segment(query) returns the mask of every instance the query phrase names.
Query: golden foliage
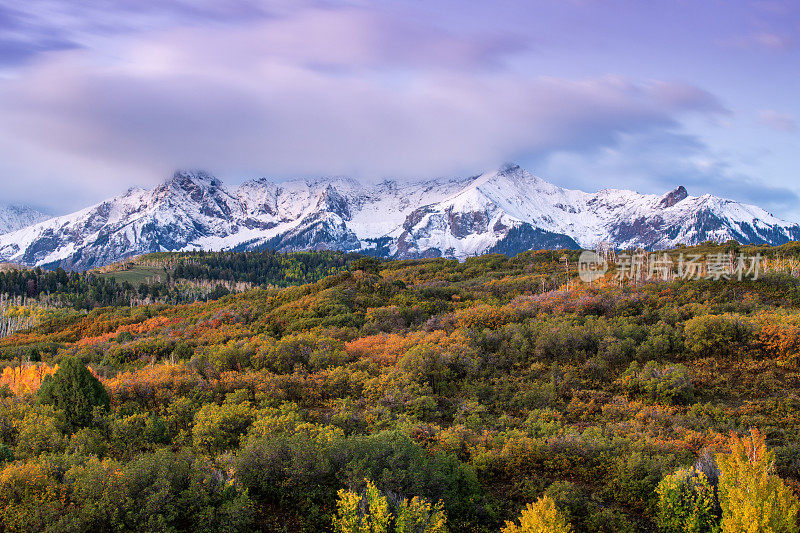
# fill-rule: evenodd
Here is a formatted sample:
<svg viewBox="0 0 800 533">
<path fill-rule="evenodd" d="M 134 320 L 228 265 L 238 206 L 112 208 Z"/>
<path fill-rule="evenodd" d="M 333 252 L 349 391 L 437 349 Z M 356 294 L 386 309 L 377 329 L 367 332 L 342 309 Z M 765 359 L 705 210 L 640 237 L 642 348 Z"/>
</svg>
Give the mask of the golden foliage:
<svg viewBox="0 0 800 533">
<path fill-rule="evenodd" d="M 501 533 L 572 533 L 572 527 L 558 510 L 555 505 L 555 502 L 548 496 L 544 496 L 532 503 L 529 503 L 518 518 L 519 524 L 513 522 L 507 521 Z"/>
<path fill-rule="evenodd" d="M 7 385 L 13 393 L 18 394 L 32 393 L 38 390 L 44 378 L 48 375 L 54 374 L 58 370 L 58 365 L 51 366 L 46 363 L 32 365 L 13 367 L 6 367 L 0 376 L 0 387 Z"/>
<path fill-rule="evenodd" d="M 741 438 L 732 432 L 730 440 L 730 454 L 719 454 L 717 458 L 720 470 L 720 496 L 723 512 L 722 533 L 794 533 L 798 531 L 797 517 L 800 503 L 789 487 L 777 476 L 773 474 L 774 464 L 774 453 L 766 449 L 764 434 L 753 428 L 749 436 Z"/>
</svg>

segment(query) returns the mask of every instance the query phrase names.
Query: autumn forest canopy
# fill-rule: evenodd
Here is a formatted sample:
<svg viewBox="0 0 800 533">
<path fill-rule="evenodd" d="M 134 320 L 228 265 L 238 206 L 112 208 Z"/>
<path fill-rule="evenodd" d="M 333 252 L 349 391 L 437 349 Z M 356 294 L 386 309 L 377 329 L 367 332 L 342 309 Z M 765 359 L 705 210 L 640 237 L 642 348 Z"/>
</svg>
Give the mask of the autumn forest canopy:
<svg viewBox="0 0 800 533">
<path fill-rule="evenodd" d="M 128 531 L 545 532 L 796 532 L 800 474 L 800 245 L 743 247 L 730 243 L 680 250 L 691 254 L 762 254 L 764 266 L 757 279 L 621 280 L 612 269 L 592 284 L 578 280 L 578 252 L 534 251 L 514 256 L 486 255 L 459 261 L 440 259 L 389 261 L 332 252 L 277 253 L 156 254 L 85 274 L 12 269 L 0 275 L 0 531 Z"/>
</svg>

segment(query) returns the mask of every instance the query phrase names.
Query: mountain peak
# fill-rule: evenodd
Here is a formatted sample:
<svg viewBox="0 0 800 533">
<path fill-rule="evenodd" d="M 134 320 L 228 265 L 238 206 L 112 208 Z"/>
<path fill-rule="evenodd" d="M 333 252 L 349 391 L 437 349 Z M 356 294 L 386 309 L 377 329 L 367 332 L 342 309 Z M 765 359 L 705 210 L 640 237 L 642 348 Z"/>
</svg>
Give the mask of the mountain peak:
<svg viewBox="0 0 800 533">
<path fill-rule="evenodd" d="M 372 185 L 335 177 L 277 182 L 251 181 L 229 189 L 209 173 L 199 170 L 180 170 L 155 190 L 140 190 L 56 219 L 0 236 L 0 261 L 76 269 L 90 268 L 136 254 L 170 250 L 243 250 L 269 248 L 284 251 L 339 249 L 396 258 L 451 257 L 461 259 L 485 252 L 515 253 L 536 248 L 592 247 L 596 242 L 608 242 L 622 249 L 660 249 L 682 244 L 735 239 L 742 243 L 777 244 L 800 239 L 800 225 L 777 219 L 760 208 L 710 196 L 690 199 L 682 186 L 660 197 L 623 190 L 608 190 L 593 194 L 562 189 L 512 163 L 478 176 Z"/>
<path fill-rule="evenodd" d="M 221 182 L 211 174 L 203 170 L 193 170 L 179 169 L 174 172 L 172 177 L 165 183 L 170 184 L 182 184 L 191 182 L 214 186 L 220 186 Z"/>
<path fill-rule="evenodd" d="M 212 192 L 222 187 L 222 182 L 206 171 L 200 170 L 177 170 L 170 179 L 166 180 L 161 186 L 156 189 L 159 193 L 182 193 L 189 194 L 192 198 L 197 199 L 201 198 L 205 193 L 204 191 Z"/>
<path fill-rule="evenodd" d="M 664 195 L 660 203 L 660 206 L 665 208 L 674 206 L 674 205 L 688 197 L 688 193 L 684 186 L 681 185 L 676 188 L 670 192 Z"/>
<path fill-rule="evenodd" d="M 521 169 L 520 165 L 513 163 L 508 162 L 502 165 L 498 170 L 498 174 L 507 175 L 515 173 Z"/>
<path fill-rule="evenodd" d="M 501 189 L 509 188 L 524 190 L 528 190 L 534 188 L 538 189 L 542 187 L 554 187 L 553 185 L 518 165 L 513 163 L 506 163 L 497 170 L 493 172 L 482 174 L 473 181 L 474 185 L 493 184 Z"/>
</svg>

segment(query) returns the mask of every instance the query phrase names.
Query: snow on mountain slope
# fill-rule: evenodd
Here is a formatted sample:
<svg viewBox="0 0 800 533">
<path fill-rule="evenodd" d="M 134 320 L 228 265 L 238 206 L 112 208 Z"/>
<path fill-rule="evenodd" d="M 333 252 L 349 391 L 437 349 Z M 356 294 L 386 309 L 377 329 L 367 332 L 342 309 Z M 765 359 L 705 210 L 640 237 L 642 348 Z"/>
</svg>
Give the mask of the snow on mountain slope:
<svg viewBox="0 0 800 533">
<path fill-rule="evenodd" d="M 592 193 L 565 189 L 551 184 L 516 166 L 511 166 L 479 177 L 456 195 L 436 205 L 427 206 L 396 235 L 397 243 L 393 250 L 397 255 L 441 255 L 463 257 L 493 249 L 499 243 L 505 243 L 504 250 L 519 251 L 533 247 L 592 247 L 601 242 L 609 242 L 620 248 L 665 249 L 680 244 L 695 244 L 709 240 L 722 241 L 734 239 L 744 243 L 762 243 L 779 244 L 800 238 L 800 226 L 782 221 L 760 208 L 710 196 L 690 197 L 682 186 L 663 196 L 639 194 L 628 190 L 607 189 Z M 528 242 L 521 237 L 528 234 Z"/>
<path fill-rule="evenodd" d="M 41 221 L 48 219 L 50 216 L 26 206 L 12 205 L 0 205 L 0 234 L 2 234 L 18 230 Z"/>
<path fill-rule="evenodd" d="M 178 172 L 169 180 L 152 190 L 132 189 L 122 195 L 70 215 L 58 217 L 0 236 L 0 261 L 78 269 L 90 268 L 142 253 L 172 250 L 248 250 L 266 246 L 284 251 L 322 249 L 350 250 L 397 258 L 442 256 L 460 258 L 487 252 L 515 253 L 532 248 L 587 248 L 606 241 L 619 247 L 656 249 L 711 240 L 778 244 L 800 238 L 800 226 L 778 219 L 760 208 L 707 195 L 693 198 L 682 186 L 664 195 L 643 195 L 632 191 L 608 189 L 592 193 L 560 188 L 514 165 L 475 177 L 405 182 L 388 181 L 367 185 L 345 178 L 294 180 L 278 183 L 261 178 L 230 189 L 205 172 Z"/>
</svg>

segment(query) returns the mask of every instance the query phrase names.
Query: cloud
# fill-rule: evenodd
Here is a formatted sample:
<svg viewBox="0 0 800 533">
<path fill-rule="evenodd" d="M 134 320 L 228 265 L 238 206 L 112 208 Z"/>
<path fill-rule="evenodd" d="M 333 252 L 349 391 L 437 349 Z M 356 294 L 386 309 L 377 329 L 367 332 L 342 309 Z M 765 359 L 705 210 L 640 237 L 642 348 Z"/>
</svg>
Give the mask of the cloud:
<svg viewBox="0 0 800 533">
<path fill-rule="evenodd" d="M 651 89 L 655 98 L 667 105 L 672 106 L 692 108 L 699 108 L 724 114 L 731 113 L 719 101 L 716 97 L 709 92 L 692 85 L 678 82 L 668 82 L 658 81 L 651 84 Z"/>
<path fill-rule="evenodd" d="M 254 23 L 270 31 L 247 43 L 283 56 L 304 55 L 310 46 L 322 46 L 327 54 L 346 56 L 350 50 L 336 51 L 324 37 L 339 38 L 338 32 L 356 31 L 351 37 L 365 36 L 376 46 L 375 56 L 391 56 L 400 61 L 405 57 L 414 57 L 434 63 L 456 66 L 475 66 L 472 62 L 493 62 L 498 54 L 523 48 L 520 39 L 499 32 L 492 36 L 471 35 L 460 38 L 446 34 L 418 19 L 378 9 L 366 9 L 345 1 L 337 3 L 320 0 L 232 0 L 224 2 L 213 0 L 188 1 L 182 0 L 123 0 L 114 3 L 113 9 L 103 0 L 86 0 L 76 4 L 59 0 L 31 0 L 24 2 L 0 1 L 0 64 L 14 65 L 41 52 L 71 48 L 115 48 L 120 37 L 172 30 L 175 38 L 196 36 L 196 31 L 182 32 L 181 29 L 199 30 L 213 41 L 223 34 L 237 36 L 239 24 Z"/>
<path fill-rule="evenodd" d="M 617 145 L 590 151 L 557 151 L 532 162 L 539 172 L 571 187 L 592 191 L 607 187 L 632 189 L 643 193 L 662 194 L 683 184 L 691 195 L 698 196 L 707 193 L 757 205 L 789 220 L 797 221 L 800 214 L 797 210 L 800 199 L 797 192 L 785 187 L 772 185 L 765 181 L 738 171 L 727 162 L 727 158 L 717 154 L 695 136 L 668 130 L 622 134 Z"/>
<path fill-rule="evenodd" d="M 725 111 L 712 95 L 690 85 L 658 81 L 637 84 L 623 77 L 608 76 L 577 80 L 514 74 L 498 65 L 521 44 L 506 36 L 453 34 L 427 25 L 354 8 L 338 9 L 312 8 L 235 27 L 183 27 L 117 39 L 99 47 L 46 53 L 0 85 L 0 170 L 41 180 L 64 173 L 97 183 L 94 188 L 110 192 L 143 176 L 154 181 L 176 167 L 206 167 L 225 176 L 254 175 L 348 174 L 367 177 L 447 174 L 476 171 L 519 156 L 558 150 L 582 150 L 614 144 L 620 134 L 674 127 L 684 113 L 718 114 Z"/>
<path fill-rule="evenodd" d="M 742 36 L 726 40 L 721 43 L 725 46 L 744 49 L 746 50 L 757 49 L 772 51 L 783 51 L 791 48 L 794 44 L 794 40 L 791 36 L 771 31 L 759 31 Z"/>
<path fill-rule="evenodd" d="M 227 0 L 223 2 L 212 0 L 118 0 L 111 4 L 104 0 L 82 0 L 78 2 L 59 0 L 0 0 L 0 65 L 16 65 L 44 51 L 90 47 L 102 39 L 179 26 L 196 27 L 205 25 L 218 26 L 273 17 L 289 11 L 315 4 L 310 0 Z"/>
<path fill-rule="evenodd" d="M 759 114 L 758 119 L 761 124 L 779 132 L 788 132 L 792 133 L 797 131 L 797 122 L 794 116 L 772 110 L 762 110 Z"/>
</svg>

